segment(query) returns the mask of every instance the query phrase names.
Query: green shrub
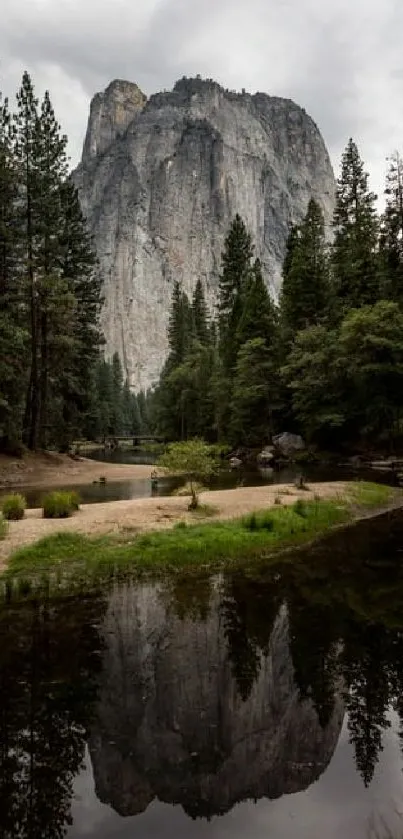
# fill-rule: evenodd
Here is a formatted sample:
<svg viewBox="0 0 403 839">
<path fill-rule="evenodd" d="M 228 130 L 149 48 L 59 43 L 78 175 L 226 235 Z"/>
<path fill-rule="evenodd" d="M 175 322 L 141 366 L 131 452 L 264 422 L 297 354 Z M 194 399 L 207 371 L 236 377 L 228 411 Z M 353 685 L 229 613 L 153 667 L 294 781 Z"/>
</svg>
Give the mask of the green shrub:
<svg viewBox="0 0 403 839">
<path fill-rule="evenodd" d="M 76 493 L 61 491 L 56 491 L 50 493 L 43 498 L 42 505 L 44 518 L 65 518 L 70 517 L 75 509 L 77 509 L 77 500 L 72 496 L 76 496 Z"/>
<path fill-rule="evenodd" d="M 273 531 L 274 527 L 274 520 L 270 513 L 265 512 L 260 514 L 252 513 L 244 518 L 243 523 L 244 527 L 251 532 L 256 531 L 260 531 L 265 530 L 269 532 Z"/>
<path fill-rule="evenodd" d="M 0 540 L 4 539 L 7 533 L 7 523 L 5 519 L 3 517 L 1 513 L 0 515 Z"/>
<path fill-rule="evenodd" d="M 16 521 L 20 520 L 24 517 L 26 506 L 26 499 L 20 494 L 15 493 L 9 495 L 2 499 L 1 506 L 4 519 Z"/>
<path fill-rule="evenodd" d="M 81 499 L 79 495 L 76 491 L 71 491 L 68 493 L 70 496 L 71 505 L 73 510 L 78 511 L 80 508 Z"/>
</svg>

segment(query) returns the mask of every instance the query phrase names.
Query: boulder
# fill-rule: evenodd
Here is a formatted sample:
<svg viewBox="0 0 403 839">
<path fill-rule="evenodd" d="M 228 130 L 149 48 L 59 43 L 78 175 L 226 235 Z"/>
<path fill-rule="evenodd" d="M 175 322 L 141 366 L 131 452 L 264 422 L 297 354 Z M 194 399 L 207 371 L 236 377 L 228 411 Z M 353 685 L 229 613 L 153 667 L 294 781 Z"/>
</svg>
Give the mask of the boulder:
<svg viewBox="0 0 403 839">
<path fill-rule="evenodd" d="M 270 465 L 272 461 L 273 461 L 275 457 L 274 452 L 274 447 L 270 446 L 266 446 L 257 456 L 257 463 L 262 466 Z"/>
<path fill-rule="evenodd" d="M 242 465 L 242 461 L 237 457 L 231 457 L 229 463 L 229 464 L 232 469 L 236 469 L 241 467 Z"/>
<path fill-rule="evenodd" d="M 301 451 L 305 449 L 305 444 L 303 438 L 299 435 L 294 434 L 287 432 L 282 433 L 273 437 L 273 442 L 277 450 L 284 456 L 288 458 L 293 456 L 297 452 Z"/>
</svg>

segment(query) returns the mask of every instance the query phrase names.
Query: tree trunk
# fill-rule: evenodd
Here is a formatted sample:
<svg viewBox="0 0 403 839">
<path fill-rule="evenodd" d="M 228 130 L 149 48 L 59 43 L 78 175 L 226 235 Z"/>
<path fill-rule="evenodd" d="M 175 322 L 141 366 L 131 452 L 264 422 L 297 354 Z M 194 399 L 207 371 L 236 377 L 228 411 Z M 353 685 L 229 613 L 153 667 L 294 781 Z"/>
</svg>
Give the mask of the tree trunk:
<svg viewBox="0 0 403 839">
<path fill-rule="evenodd" d="M 27 396 L 26 412 L 28 435 L 28 447 L 32 450 L 37 449 L 38 439 L 39 403 L 38 360 L 38 326 L 34 270 L 33 265 L 32 228 L 31 203 L 30 196 L 28 193 L 27 208 L 27 228 L 28 250 L 28 271 L 30 298 L 31 353 L 31 370 Z"/>
<path fill-rule="evenodd" d="M 40 396 L 39 400 L 40 404 L 38 431 L 39 440 L 41 448 L 46 448 L 46 433 L 45 428 L 47 416 L 48 386 L 48 330 L 47 315 L 46 311 L 42 311 L 41 320 L 41 353 L 40 376 L 39 384 Z"/>
</svg>

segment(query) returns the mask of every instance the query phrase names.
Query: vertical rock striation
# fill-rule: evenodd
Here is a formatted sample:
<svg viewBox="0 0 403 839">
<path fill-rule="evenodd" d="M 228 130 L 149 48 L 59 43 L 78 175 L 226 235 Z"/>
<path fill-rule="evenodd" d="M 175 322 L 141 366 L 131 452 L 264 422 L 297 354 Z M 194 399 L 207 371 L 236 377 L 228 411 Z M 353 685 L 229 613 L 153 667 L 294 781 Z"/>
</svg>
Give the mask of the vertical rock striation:
<svg viewBox="0 0 403 839">
<path fill-rule="evenodd" d="M 198 277 L 202 279 L 210 307 L 214 307 L 223 241 L 235 213 L 240 213 L 251 232 L 272 294 L 279 291 L 282 261 L 290 223 L 301 221 L 311 197 L 319 201 L 329 225 L 334 205 L 334 178 L 327 150 L 316 125 L 304 110 L 290 100 L 258 94 L 228 92 L 214 82 L 198 79 L 181 79 L 170 92 L 156 94 L 147 100 L 136 85 L 120 81 L 112 82 L 103 94 L 97 94 L 92 102 L 82 161 L 73 176 L 95 241 L 104 283 L 105 302 L 103 321 L 108 353 L 118 351 L 133 387 L 146 387 L 157 379 L 167 351 L 166 327 L 173 282 L 178 279 L 190 295 Z"/>
</svg>

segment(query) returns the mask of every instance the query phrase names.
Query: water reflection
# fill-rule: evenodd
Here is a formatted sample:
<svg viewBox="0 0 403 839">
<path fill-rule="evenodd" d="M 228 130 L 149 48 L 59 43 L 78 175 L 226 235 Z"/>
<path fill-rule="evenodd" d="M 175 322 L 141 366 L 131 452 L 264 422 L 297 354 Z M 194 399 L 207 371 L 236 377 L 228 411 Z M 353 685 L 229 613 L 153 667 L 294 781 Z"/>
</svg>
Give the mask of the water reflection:
<svg viewBox="0 0 403 839">
<path fill-rule="evenodd" d="M 399 514 L 361 525 L 352 533 L 334 535 L 322 545 L 278 560 L 259 573 L 236 573 L 220 578 L 177 576 L 168 582 L 114 585 L 107 594 L 62 601 L 4 604 L 0 616 L 0 835 L 6 839 L 58 839 L 66 834 L 73 839 L 87 834 L 100 839 L 142 835 L 143 817 L 155 826 L 147 835 L 174 835 L 178 810 L 165 807 L 158 827 L 154 822 L 163 805 L 180 805 L 182 812 L 208 826 L 188 835 L 219 836 L 216 817 L 231 814 L 232 833 L 238 837 L 235 804 L 248 801 L 271 801 L 263 834 L 251 824 L 252 837 L 267 835 L 279 801 L 292 793 L 297 814 L 306 812 L 305 795 L 312 796 L 321 777 L 336 796 L 352 752 L 361 789 L 371 791 L 384 744 L 383 776 L 401 761 L 403 722 L 403 571 L 401 565 L 403 523 Z M 367 810 L 353 836 L 367 835 Z M 294 836 L 281 821 L 273 837 Z M 90 805 L 95 831 L 88 833 L 86 806 Z M 74 791 L 81 791 L 82 801 L 71 809 Z M 332 825 L 326 824 L 326 836 L 338 835 Z"/>
<path fill-rule="evenodd" d="M 93 602 L 75 603 L 73 612 L 69 603 L 59 605 L 56 610 L 49 604 L 33 603 L 23 608 L 10 608 L 1 613 L 0 691 L 1 707 L 0 730 L 0 835 L 6 839 L 20 837 L 32 839 L 62 837 L 70 821 L 73 781 L 83 762 L 85 741 L 96 694 L 96 677 L 101 667 L 101 641 L 96 626 L 103 603 L 97 599 Z"/>
</svg>

